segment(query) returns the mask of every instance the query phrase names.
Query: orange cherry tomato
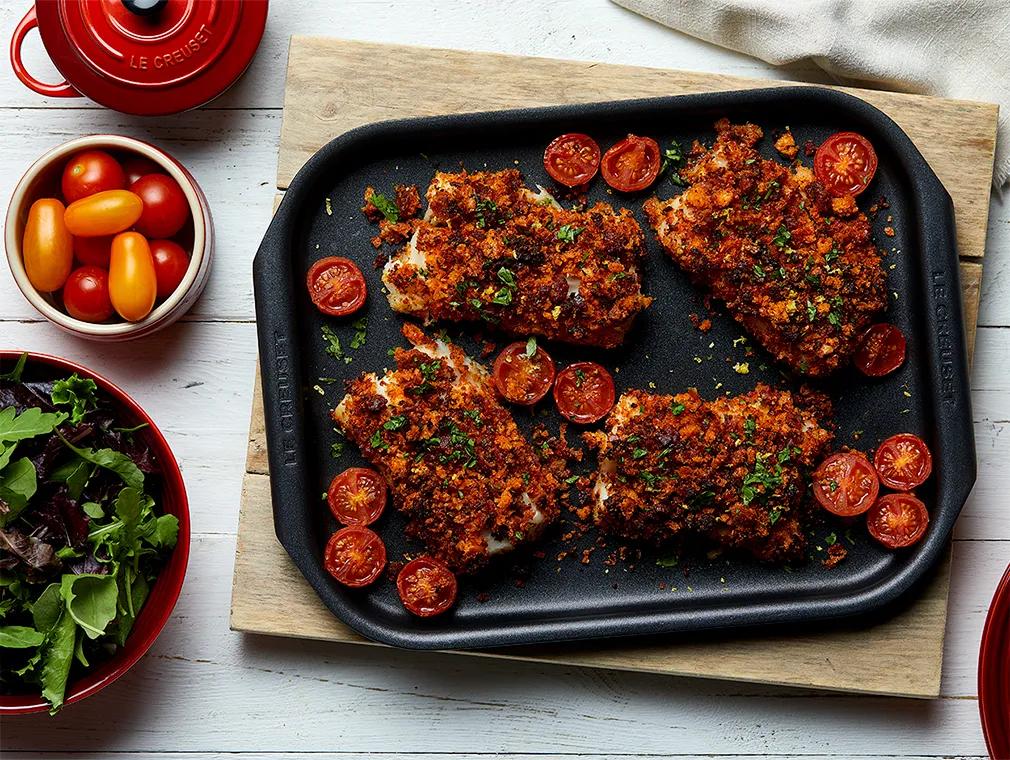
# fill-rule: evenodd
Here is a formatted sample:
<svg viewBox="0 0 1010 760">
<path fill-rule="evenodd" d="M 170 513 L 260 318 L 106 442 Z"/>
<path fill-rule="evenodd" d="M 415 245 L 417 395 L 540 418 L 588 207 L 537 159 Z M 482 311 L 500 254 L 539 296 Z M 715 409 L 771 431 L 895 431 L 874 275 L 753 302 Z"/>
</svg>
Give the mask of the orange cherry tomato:
<svg viewBox="0 0 1010 760">
<path fill-rule="evenodd" d="M 325 569 L 339 582 L 351 588 L 359 588 L 369 585 L 379 577 L 386 565 L 387 556 L 384 544 L 379 536 L 368 528 L 356 525 L 342 528 L 332 535 L 325 549 L 324 560 Z"/>
<path fill-rule="evenodd" d="M 513 403 L 523 405 L 533 405 L 544 397 L 550 389 L 555 377 L 555 365 L 549 354 L 541 346 L 524 341 L 511 344 L 504 349 L 495 360 L 492 371 L 495 388 L 503 398 Z M 534 349 L 530 355 L 530 347 Z"/>
<path fill-rule="evenodd" d="M 928 527 L 929 517 L 926 507 L 917 497 L 907 493 L 898 493 L 881 497 L 867 515 L 867 528 L 871 535 L 884 546 L 891 549 L 908 547 L 920 540 Z"/>
<path fill-rule="evenodd" d="M 601 173 L 608 185 L 622 192 L 637 192 L 650 186 L 656 179 L 661 168 L 661 155 L 659 145 L 654 139 L 629 134 L 625 139 L 620 141 L 607 150 L 602 159 L 601 166 Z"/>
<path fill-rule="evenodd" d="M 83 264 L 108 268 L 111 251 L 112 235 L 99 237 L 73 237 L 73 248 L 76 259 Z"/>
<path fill-rule="evenodd" d="M 72 238 L 64 222 L 64 206 L 58 199 L 45 198 L 35 201 L 30 208 L 22 240 L 22 255 L 27 276 L 33 287 L 42 292 L 47 293 L 55 291 L 62 287 L 70 273 L 73 262 Z"/>
<path fill-rule="evenodd" d="M 334 256 L 322 259 L 314 263 L 307 274 L 307 287 L 312 301 L 322 313 L 332 316 L 346 316 L 356 311 L 364 304 L 367 294 L 367 286 L 363 275 L 355 263 L 347 258 Z"/>
<path fill-rule="evenodd" d="M 152 254 L 147 240 L 138 232 L 125 232 L 116 236 L 112 243 L 109 274 L 109 288 L 111 301 L 117 313 L 128 321 L 138 321 L 146 317 L 153 307 L 157 296 L 157 279 Z"/>
<path fill-rule="evenodd" d="M 872 180 L 878 165 L 877 156 L 869 140 L 855 132 L 840 132 L 832 135 L 816 150 L 814 168 L 816 177 L 829 193 L 836 196 L 857 195 L 863 192 Z"/>
<path fill-rule="evenodd" d="M 420 617 L 429 617 L 437 615 L 449 609 L 455 602 L 458 588 L 456 578 L 449 568 L 443 562 L 428 556 L 423 556 L 413 560 L 403 567 L 397 577 L 397 589 L 402 602 L 407 610 Z"/>
<path fill-rule="evenodd" d="M 385 480 L 373 469 L 354 467 L 346 470 L 334 477 L 328 490 L 327 498 L 330 509 L 337 521 L 346 525 L 368 525 L 375 522 L 381 515 L 387 503 L 387 489 Z"/>
<path fill-rule="evenodd" d="M 554 389 L 554 396 L 559 412 L 570 421 L 580 424 L 590 424 L 598 421 L 608 414 L 615 404 L 615 386 L 611 374 L 602 366 L 593 362 L 578 362 L 567 367 L 558 374 Z"/>
<path fill-rule="evenodd" d="M 121 232 L 131 227 L 140 217 L 145 206 L 140 196 L 126 190 L 108 190 L 91 195 L 71 203 L 67 208 L 65 214 L 66 227 L 74 236 L 91 237 L 110 235 Z"/>
<path fill-rule="evenodd" d="M 849 517 L 864 513 L 873 505 L 879 492 L 879 482 L 877 474 L 869 460 L 862 453 L 851 451 L 831 455 L 821 464 L 813 474 L 812 490 L 817 501 L 828 511 L 838 516 Z"/>
<path fill-rule="evenodd" d="M 910 491 L 925 482 L 930 476 L 932 469 L 932 457 L 926 443 L 916 435 L 909 433 L 901 433 L 886 439 L 877 449 L 874 456 L 874 465 L 882 484 L 889 488 L 900 491 Z"/>
</svg>

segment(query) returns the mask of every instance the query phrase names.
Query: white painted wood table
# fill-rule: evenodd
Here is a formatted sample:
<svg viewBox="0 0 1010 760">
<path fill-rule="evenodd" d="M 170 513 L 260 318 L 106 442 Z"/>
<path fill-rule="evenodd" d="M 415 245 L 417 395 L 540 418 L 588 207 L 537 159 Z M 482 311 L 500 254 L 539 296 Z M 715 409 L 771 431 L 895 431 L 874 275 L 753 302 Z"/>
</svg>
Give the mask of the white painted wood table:
<svg viewBox="0 0 1010 760">
<path fill-rule="evenodd" d="M 465 2 L 426 0 L 275 0 L 259 55 L 240 84 L 206 109 L 148 121 L 103 110 L 84 100 L 45 100 L 23 88 L 5 64 L 0 64 L 0 186 L 4 210 L 15 182 L 32 160 L 49 148 L 83 133 L 116 132 L 151 139 L 179 157 L 199 179 L 212 204 L 218 243 L 213 275 L 205 296 L 182 323 L 144 341 L 108 347 L 68 337 L 41 319 L 23 300 L 5 269 L 0 274 L 0 346 L 51 352 L 91 365 L 119 383 L 144 405 L 163 429 L 181 462 L 191 497 L 193 540 L 189 574 L 176 612 L 150 654 L 116 685 L 53 719 L 40 715 L 2 721 L 0 745 L 4 758 L 300 758 L 337 756 L 350 758 L 575 757 L 715 756 L 985 756 L 977 714 L 976 663 L 980 632 L 991 593 L 1010 556 L 1010 377 L 1010 202 L 993 199 L 973 379 L 980 480 L 957 526 L 942 698 L 931 702 L 812 693 L 788 689 L 493 661 L 245 636 L 228 631 L 228 615 L 237 513 L 256 351 L 250 263 L 271 215 L 288 35 L 298 33 L 732 73 L 756 77 L 825 80 L 817 69 L 778 69 L 671 32 L 601 0 L 476 0 Z M 5 45 L 30 0 L 2 0 L 0 27 Z M 35 40 L 28 59 L 39 74 L 53 71 Z M 383 61 L 375 61 L 375 85 L 381 87 Z"/>
</svg>

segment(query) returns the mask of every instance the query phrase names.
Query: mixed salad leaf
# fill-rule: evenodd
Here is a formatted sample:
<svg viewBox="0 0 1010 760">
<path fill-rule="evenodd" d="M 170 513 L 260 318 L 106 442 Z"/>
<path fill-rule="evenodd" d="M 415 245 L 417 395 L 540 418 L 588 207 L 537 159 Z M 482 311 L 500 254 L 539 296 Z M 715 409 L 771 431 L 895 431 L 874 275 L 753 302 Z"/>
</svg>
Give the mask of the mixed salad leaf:
<svg viewBox="0 0 1010 760">
<path fill-rule="evenodd" d="M 55 713 L 62 706 L 69 681 L 123 646 L 160 570 L 175 545 L 179 523 L 173 515 L 159 513 L 160 474 L 155 456 L 139 431 L 145 426 L 123 427 L 110 401 L 103 397 L 94 381 L 74 374 L 51 382 L 22 380 L 26 364 L 24 356 L 10 371 L 0 374 L 0 691 L 11 693 L 39 690 Z"/>
</svg>

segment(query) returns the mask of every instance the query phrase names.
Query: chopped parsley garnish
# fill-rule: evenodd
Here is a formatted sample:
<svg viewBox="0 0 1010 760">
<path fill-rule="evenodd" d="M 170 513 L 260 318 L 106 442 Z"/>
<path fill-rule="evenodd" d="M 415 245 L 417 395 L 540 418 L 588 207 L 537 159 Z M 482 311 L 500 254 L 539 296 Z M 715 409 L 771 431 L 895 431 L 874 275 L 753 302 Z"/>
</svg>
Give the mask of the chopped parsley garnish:
<svg viewBox="0 0 1010 760">
<path fill-rule="evenodd" d="M 674 416 L 678 416 L 685 411 L 685 404 L 673 402 L 671 406 L 671 411 Z"/>
<path fill-rule="evenodd" d="M 396 224 L 399 220 L 399 210 L 395 202 L 383 195 L 378 193 L 373 193 L 370 199 L 371 202 L 382 214 L 386 221 Z"/>
<path fill-rule="evenodd" d="M 806 307 L 808 319 L 811 322 L 815 321 L 817 314 L 817 309 L 815 305 L 808 299 L 806 302 Z"/>
<path fill-rule="evenodd" d="M 476 427 L 481 427 L 483 423 L 481 414 L 478 410 L 474 409 L 468 409 L 463 412 L 464 416 L 472 420 Z"/>
<path fill-rule="evenodd" d="M 335 459 L 339 459 L 343 455 L 345 448 L 345 443 L 342 441 L 338 441 L 331 444 L 330 451 L 331 457 Z"/>
<path fill-rule="evenodd" d="M 836 533 L 832 532 L 825 537 L 824 541 L 829 547 L 837 543 L 837 537 Z"/>
<path fill-rule="evenodd" d="M 773 239 L 773 243 L 780 248 L 785 248 L 791 239 L 791 233 L 784 224 L 779 226 Z"/>
<path fill-rule="evenodd" d="M 507 287 L 503 287 L 496 291 L 492 299 L 493 304 L 505 306 L 511 305 L 513 300 L 513 290 Z"/>
<path fill-rule="evenodd" d="M 647 456 L 648 452 L 645 448 L 634 448 L 632 455 L 634 459 L 639 459 Z"/>
<path fill-rule="evenodd" d="M 575 369 L 576 383 L 576 387 L 581 388 L 586 378 L 585 372 L 581 369 Z"/>
<path fill-rule="evenodd" d="M 351 348 L 356 350 L 365 345 L 366 339 L 366 333 L 367 317 L 361 317 L 352 324 L 352 327 L 356 330 L 349 344 Z"/>
<path fill-rule="evenodd" d="M 323 325 L 321 329 L 323 338 L 326 343 L 325 350 L 331 357 L 338 360 L 342 360 L 346 363 L 350 363 L 351 359 L 345 355 L 339 338 L 333 330 L 327 325 Z"/>
<path fill-rule="evenodd" d="M 765 277 L 765 271 L 760 264 L 754 264 L 753 268 L 754 274 L 758 277 L 762 279 Z"/>
<path fill-rule="evenodd" d="M 584 228 L 577 228 L 567 224 L 562 226 L 557 230 L 556 237 L 559 241 L 574 243 L 579 235 L 583 232 Z"/>
<path fill-rule="evenodd" d="M 825 262 L 830 263 L 837 259 L 841 255 L 841 251 L 836 247 L 832 247 L 832 248 L 825 256 Z"/>
<path fill-rule="evenodd" d="M 580 478 L 580 476 L 576 474 L 569 477 L 564 480 L 565 484 L 570 486 L 575 484 Z"/>
<path fill-rule="evenodd" d="M 536 354 L 538 346 L 537 345 L 537 341 L 535 336 L 531 336 L 528 340 L 526 344 L 525 354 L 524 355 L 528 358 L 532 358 Z"/>
<path fill-rule="evenodd" d="M 773 507 L 769 512 L 769 525 L 775 525 L 782 516 L 783 510 L 781 507 Z"/>
<path fill-rule="evenodd" d="M 749 417 L 745 419 L 743 427 L 744 429 L 745 435 L 749 438 L 753 436 L 756 430 L 756 421 L 752 418 Z"/>
<path fill-rule="evenodd" d="M 666 169 L 671 169 L 669 176 L 671 182 L 678 185 L 684 186 L 685 182 L 676 169 L 680 168 L 684 162 L 685 158 L 681 147 L 678 141 L 672 140 L 669 147 L 663 151 L 663 158 L 660 169 L 660 175 L 668 170 Z"/>
<path fill-rule="evenodd" d="M 426 363 L 422 362 L 417 366 L 422 375 L 423 382 L 419 385 L 407 390 L 417 395 L 422 395 L 430 391 L 433 387 L 432 382 L 436 377 L 441 364 L 440 360 L 435 360 Z"/>
<path fill-rule="evenodd" d="M 679 559 L 675 556 L 669 556 L 671 557 L 658 558 L 656 561 L 656 565 L 660 567 L 667 568 L 672 568 L 677 566 Z"/>
<path fill-rule="evenodd" d="M 398 415 L 392 417 L 385 422 L 382 427 L 386 430 L 395 431 L 402 429 L 407 425 L 408 421 L 406 416 L 402 415 Z"/>
<path fill-rule="evenodd" d="M 834 311 L 830 311 L 828 314 L 828 321 L 832 326 L 837 327 L 841 327 L 841 319 L 838 313 Z"/>
<path fill-rule="evenodd" d="M 783 482 L 781 463 L 776 463 L 773 469 L 769 469 L 766 464 L 769 454 L 757 454 L 755 461 L 754 469 L 744 477 L 741 493 L 741 499 L 744 505 L 749 504 L 757 498 L 766 496 Z M 757 487 L 761 487 L 764 491 L 759 491 Z M 788 457 L 788 450 L 785 451 Z"/>
<path fill-rule="evenodd" d="M 476 224 L 477 228 L 488 228 L 495 224 L 498 217 L 498 208 L 495 202 L 489 199 L 477 197 L 475 210 Z"/>
<path fill-rule="evenodd" d="M 497 277 L 507 286 L 514 289 L 517 285 L 515 275 L 512 271 L 505 267 L 501 267 L 497 273 Z"/>
<path fill-rule="evenodd" d="M 389 449 L 389 444 L 383 439 L 381 427 L 374 432 L 369 441 L 370 446 L 375 449 L 385 451 Z"/>
</svg>

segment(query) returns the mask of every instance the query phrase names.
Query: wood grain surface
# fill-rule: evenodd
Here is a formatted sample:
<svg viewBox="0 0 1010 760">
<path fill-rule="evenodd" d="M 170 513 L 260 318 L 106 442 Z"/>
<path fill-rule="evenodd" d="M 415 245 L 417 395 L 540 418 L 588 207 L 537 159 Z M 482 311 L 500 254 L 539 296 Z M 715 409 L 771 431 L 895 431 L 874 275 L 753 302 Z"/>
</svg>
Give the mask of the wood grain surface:
<svg viewBox="0 0 1010 760">
<path fill-rule="evenodd" d="M 354 127 L 382 119 L 490 109 L 756 87 L 774 83 L 720 75 L 388 45 L 296 36 L 291 41 L 276 185 L 283 190 L 305 160 L 329 140 Z M 949 551 L 917 599 L 886 622 L 860 627 L 809 628 L 796 635 L 707 635 L 704 640 L 681 638 L 674 642 L 636 639 L 457 653 L 623 670 L 716 678 L 927 698 L 939 695 L 951 558 Z M 335 619 L 309 587 L 274 537 L 261 395 L 258 375 L 254 389 L 246 472 L 242 490 L 231 611 L 232 629 L 254 633 L 359 644 L 373 644 Z M 995 131 L 996 106 L 892 93 L 849 89 L 886 112 L 907 131 L 954 197 L 962 265 L 963 308 L 972 350 L 978 309 Z M 383 87 L 375 88 L 370 78 L 374 60 L 383 60 Z M 474 87 L 474 82 L 495 82 L 494 87 Z"/>
</svg>

